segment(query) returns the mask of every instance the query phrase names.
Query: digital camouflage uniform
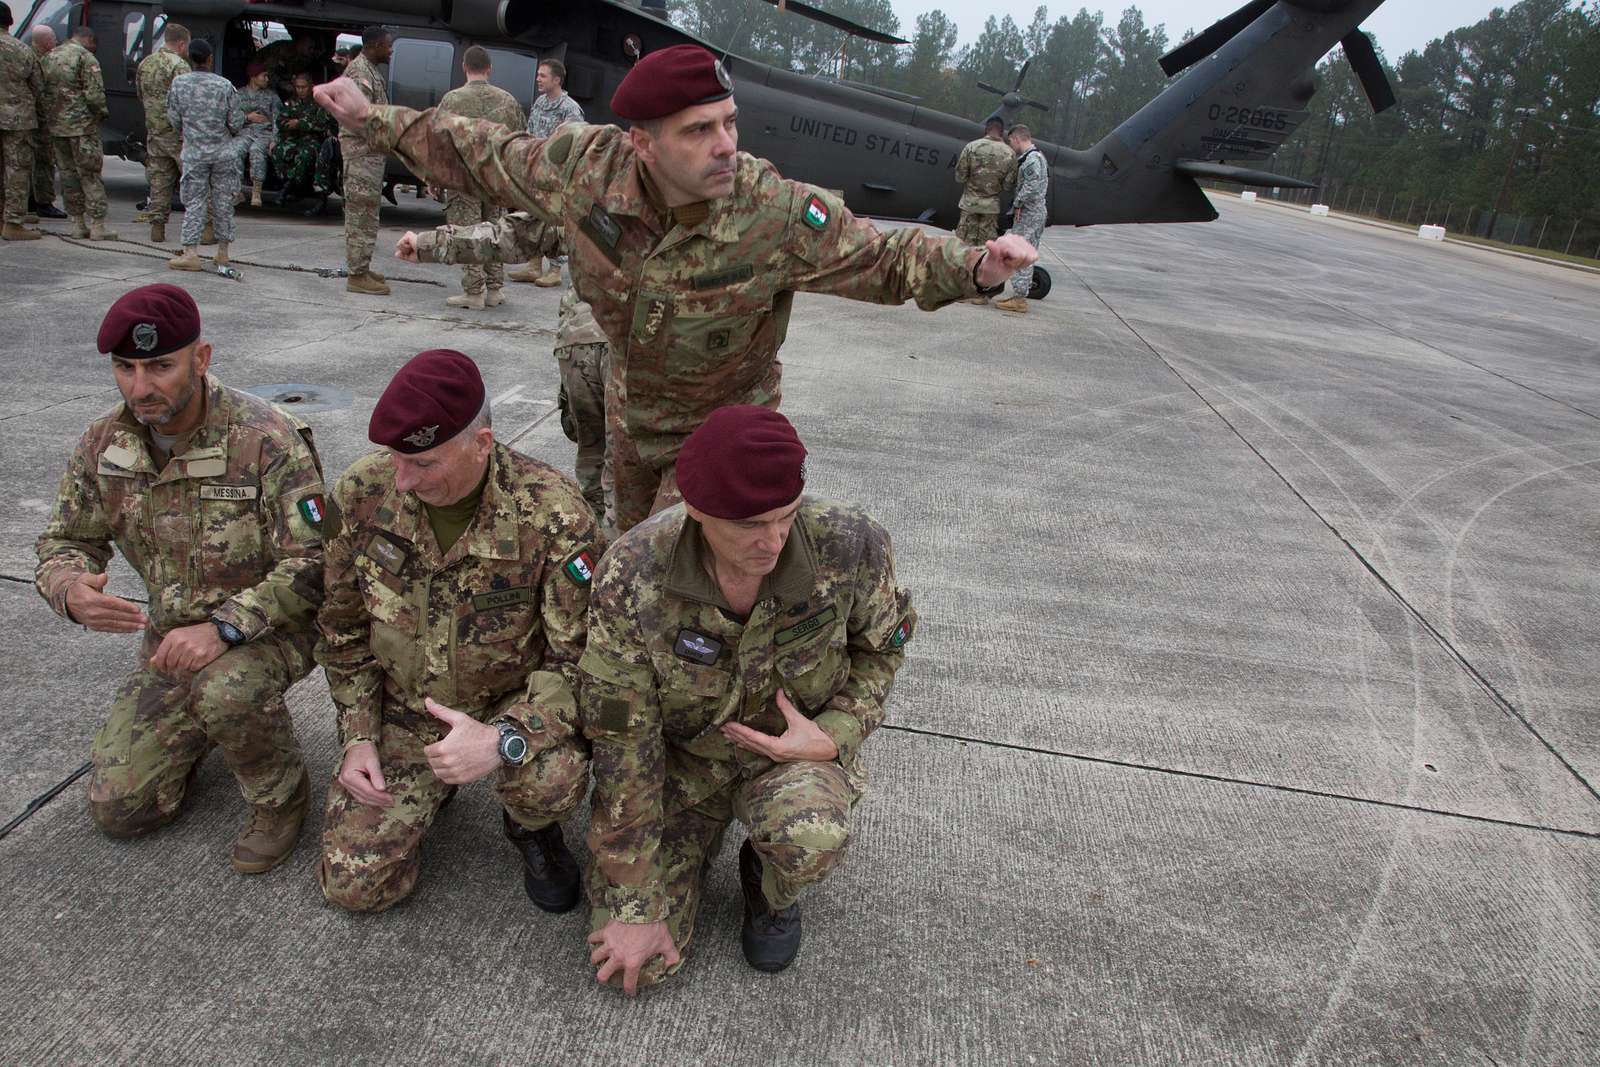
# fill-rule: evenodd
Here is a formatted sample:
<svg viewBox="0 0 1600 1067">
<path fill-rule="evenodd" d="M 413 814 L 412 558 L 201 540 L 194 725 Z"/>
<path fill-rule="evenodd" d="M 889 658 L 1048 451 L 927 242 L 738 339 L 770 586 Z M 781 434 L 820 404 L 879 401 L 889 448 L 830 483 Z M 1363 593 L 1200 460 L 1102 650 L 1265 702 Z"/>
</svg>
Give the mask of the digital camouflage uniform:
<svg viewBox="0 0 1600 1067">
<path fill-rule="evenodd" d="M 40 78 L 41 86 L 39 127 L 34 131 L 33 146 L 34 151 L 32 197 L 40 205 L 51 205 L 55 198 L 56 177 L 55 156 L 52 139 L 48 127 L 48 88 L 44 80 L 44 55 L 30 47 Z"/>
<path fill-rule="evenodd" d="M 541 93 L 536 95 L 530 107 L 525 131 L 537 138 L 545 138 L 554 133 L 559 127 L 568 123 L 585 123 L 585 115 L 580 105 L 568 93 L 562 92 L 553 102 Z"/>
<path fill-rule="evenodd" d="M 148 216 L 153 223 L 165 223 L 170 216 L 172 196 L 180 180 L 180 142 L 167 113 L 168 96 L 172 82 L 179 76 L 191 72 L 191 67 L 185 58 L 163 47 L 144 59 L 137 70 L 137 90 L 144 107 L 146 134 L 146 151 L 145 168 L 149 185 Z"/>
<path fill-rule="evenodd" d="M 68 215 L 103 221 L 109 211 L 102 178 L 103 152 L 99 126 L 108 113 L 100 66 L 94 55 L 73 39 L 54 48 L 43 60 L 46 88 L 46 113 Z"/>
<path fill-rule="evenodd" d="M 578 446 L 575 469 L 578 485 L 597 516 L 604 516 L 609 488 L 605 476 L 606 435 L 605 388 L 609 364 L 609 344 L 588 306 L 570 286 L 560 302 L 554 354 L 560 367 L 561 383 L 558 398 L 563 433 Z M 517 262 L 558 253 L 560 229 L 543 223 L 522 211 L 501 215 L 497 221 L 464 227 L 444 226 L 417 236 L 418 259 L 423 262 L 462 263 Z"/>
<path fill-rule="evenodd" d="M 763 867 L 763 894 L 774 911 L 787 907 L 842 860 L 849 839 L 851 810 L 866 784 L 861 743 L 883 721 L 885 701 L 916 622 L 908 592 L 896 586 L 889 536 L 856 508 L 805 498 L 774 572 L 765 578 L 748 621 L 737 623 L 707 565 L 710 549 L 681 504 L 657 514 L 610 546 L 596 577 L 579 702 L 584 732 L 592 744 L 595 788 L 592 803 L 588 889 L 594 930 L 615 918 L 630 924 L 665 920 L 680 952 L 692 942 L 702 880 L 731 818 L 744 822 Z M 837 744 L 836 761 L 778 763 L 732 744 L 718 728 L 732 721 L 775 736 L 787 728 L 774 696 L 779 688 Z M 648 982 L 664 974 L 658 958 L 643 973 Z"/>
<path fill-rule="evenodd" d="M 369 807 L 357 801 L 334 779 L 328 797 L 318 878 L 329 901 L 351 910 L 382 911 L 409 895 L 418 877 L 421 840 L 449 791 L 428 766 L 423 750 L 449 731 L 423 707 L 425 696 L 486 723 L 506 715 L 517 723 L 530 740 L 528 762 L 498 771 L 496 791 L 512 820 L 532 831 L 557 822 L 579 803 L 587 786 L 588 751 L 577 725 L 574 694 L 577 662 L 584 646 L 594 523 L 574 484 L 551 468 L 496 443 L 479 507 L 468 529 L 442 557 L 424 509 L 415 494 L 395 490 L 392 462 L 384 451 L 353 463 L 335 486 L 327 526 L 326 600 L 317 621 L 322 638 L 317 648 L 338 713 L 342 747 L 365 741 L 376 744 L 393 807 Z"/>
<path fill-rule="evenodd" d="M 39 126 L 44 83 L 31 48 L 7 32 L 0 32 L 0 213 L 5 223 L 21 226 L 29 208 L 29 196 L 33 173 L 33 151 L 35 132 Z"/>
<path fill-rule="evenodd" d="M 522 122 L 521 106 L 511 94 L 485 81 L 470 82 L 445 94 L 439 105 L 439 112 L 494 122 L 514 131 Z M 491 203 L 477 199 L 457 190 L 447 189 L 445 196 L 445 212 L 448 223 L 455 226 L 469 226 L 482 222 L 494 222 L 501 216 L 501 210 Z M 501 260 L 491 260 L 467 263 L 463 270 L 463 291 L 470 295 L 482 293 L 485 289 L 498 290 L 504 288 L 504 270 Z"/>
<path fill-rule="evenodd" d="M 985 137 L 969 142 L 959 154 L 954 176 L 964 187 L 959 203 L 961 214 L 956 235 L 969 245 L 981 246 L 997 237 L 1001 195 L 1015 184 L 1017 173 L 1017 157 L 1005 142 Z"/>
<path fill-rule="evenodd" d="M 312 99 L 301 100 L 294 98 L 285 103 L 278 115 L 276 127 L 276 142 L 271 151 L 271 165 L 282 181 L 285 189 L 295 193 L 302 193 L 311 191 L 317 165 L 318 154 L 324 141 L 334 133 L 335 125 L 331 116 Z"/>
<path fill-rule="evenodd" d="M 424 180 L 558 222 L 570 243 L 572 282 L 612 344 L 606 403 L 613 498 L 607 533 L 624 531 L 677 497 L 674 463 L 682 441 L 716 408 L 732 404 L 779 405 L 781 366 L 777 358 L 796 291 L 821 292 L 890 304 L 912 299 L 928 311 L 976 293 L 974 273 L 981 251 L 907 227 L 885 233 L 852 216 L 834 194 L 782 178 L 768 162 L 739 153 L 734 190 L 727 198 L 667 210 L 647 187 L 626 133 L 617 127 L 569 124 L 544 141 L 457 117 L 400 108 L 375 108 L 365 123 L 366 140 L 377 151 L 392 151 Z"/>
<path fill-rule="evenodd" d="M 218 244 L 230 243 L 235 239 L 234 206 L 241 184 L 235 135 L 244 127 L 244 114 L 240 106 L 239 93 L 228 80 L 207 70 L 180 75 L 173 81 L 168 96 L 168 116 L 174 131 L 182 139 L 182 175 L 180 191 L 185 210 L 182 231 L 182 245 L 191 249 L 200 245 L 205 224 L 210 220 Z"/>
<path fill-rule="evenodd" d="M 376 244 L 385 162 L 385 152 L 370 148 L 362 137 L 341 130 L 339 140 L 343 161 L 343 210 L 348 272 L 353 275 L 367 274 Z M 359 87 L 367 100 L 376 105 L 388 105 L 386 86 L 382 73 L 363 56 L 359 56 L 348 64 L 343 75 Z"/>
<path fill-rule="evenodd" d="M 213 744 L 220 747 L 249 804 L 276 807 L 290 801 L 305 771 L 282 693 L 312 668 L 313 616 L 322 597 L 320 533 L 311 522 L 320 519 L 322 484 L 318 461 L 305 425 L 264 402 L 206 379 L 206 418 L 158 471 L 147 433 L 122 404 L 85 431 L 62 480 L 50 522 L 38 542 L 37 588 L 57 614 L 67 617 L 67 590 L 81 576 L 104 572 L 113 542 L 147 586 L 149 623 L 139 654 L 139 666 L 119 687 L 93 746 L 89 801 L 93 818 L 108 834 L 127 836 L 156 828 L 177 815 L 190 769 Z M 233 624 L 249 638 L 192 675 L 171 677 L 147 666 L 167 632 L 214 618 Z"/>
<path fill-rule="evenodd" d="M 275 125 L 282 103 L 276 92 L 269 88 L 259 90 L 247 88 L 239 90 L 239 107 L 244 116 L 257 111 L 268 117 L 265 123 L 253 123 L 246 121 L 240 132 L 236 147 L 241 166 L 247 158 L 251 182 L 259 186 L 266 178 L 269 152 L 273 142 Z"/>
<path fill-rule="evenodd" d="M 1039 246 L 1047 219 L 1048 165 L 1042 152 L 1036 148 L 1031 148 L 1020 157 L 1017 187 L 1013 202 L 1014 221 L 1009 231 L 1026 239 L 1035 247 Z M 1034 269 L 1032 265 L 1015 272 L 1010 283 L 1013 296 L 1026 298 L 1032 289 Z"/>
</svg>

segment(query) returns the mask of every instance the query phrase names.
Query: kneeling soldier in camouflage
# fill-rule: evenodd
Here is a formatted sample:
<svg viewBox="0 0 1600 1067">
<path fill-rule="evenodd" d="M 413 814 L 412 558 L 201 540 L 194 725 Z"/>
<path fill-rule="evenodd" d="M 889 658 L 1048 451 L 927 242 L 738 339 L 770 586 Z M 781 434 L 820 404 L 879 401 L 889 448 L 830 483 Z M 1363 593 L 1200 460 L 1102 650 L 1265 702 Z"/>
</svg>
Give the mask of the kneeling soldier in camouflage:
<svg viewBox="0 0 1600 1067">
<path fill-rule="evenodd" d="M 317 621 L 323 638 L 317 649 L 338 711 L 343 760 L 328 796 L 318 877 L 327 900 L 352 911 L 381 911 L 403 900 L 417 883 L 421 838 L 457 786 L 495 774 L 505 833 L 523 856 L 525 890 L 536 905 L 549 912 L 568 911 L 578 900 L 578 875 L 559 826 L 587 789 L 588 749 L 577 729 L 573 682 L 584 641 L 595 522 L 572 480 L 494 441 L 484 384 L 474 363 L 460 352 L 433 349 L 411 359 L 388 385 L 370 417 L 369 438 L 384 449 L 357 461 L 335 484 L 327 522 L 326 601 Z"/>
<path fill-rule="evenodd" d="M 98 350 L 108 353 L 124 403 L 88 428 L 69 463 L 48 528 L 38 541 L 37 588 L 57 613 L 94 631 L 144 634 L 139 668 L 121 685 L 94 744 L 88 806 L 96 823 L 112 837 L 129 837 L 157 829 L 177 816 L 194 769 L 212 745 L 220 747 L 252 811 L 233 846 L 232 865 L 242 873 L 262 873 L 286 859 L 296 843 L 308 800 L 308 780 L 282 693 L 313 667 L 314 617 L 322 592 L 320 467 L 307 427 L 263 401 L 225 387 L 206 375 L 213 348 L 202 338 L 199 311 L 187 292 L 171 285 L 149 285 L 126 294 L 110 308 L 99 331 Z M 132 602 L 105 593 L 112 542 L 143 580 L 149 595 L 148 614 Z"/>
<path fill-rule="evenodd" d="M 849 838 L 851 812 L 865 782 L 859 747 L 884 717 L 884 704 L 915 622 L 907 593 L 895 585 L 889 536 L 860 509 L 802 497 L 805 449 L 783 415 L 762 406 L 717 409 L 687 440 L 676 462 L 683 501 L 636 525 L 608 550 L 595 580 L 580 703 L 585 733 L 592 743 L 595 781 L 590 839 L 591 958 L 603 983 L 619 976 L 627 993 L 676 971 L 693 934 L 703 879 L 734 817 L 750 828 L 739 859 L 745 909 L 742 939 L 746 960 L 760 971 L 779 972 L 795 958 L 800 942 L 799 894 L 842 861 Z"/>
</svg>

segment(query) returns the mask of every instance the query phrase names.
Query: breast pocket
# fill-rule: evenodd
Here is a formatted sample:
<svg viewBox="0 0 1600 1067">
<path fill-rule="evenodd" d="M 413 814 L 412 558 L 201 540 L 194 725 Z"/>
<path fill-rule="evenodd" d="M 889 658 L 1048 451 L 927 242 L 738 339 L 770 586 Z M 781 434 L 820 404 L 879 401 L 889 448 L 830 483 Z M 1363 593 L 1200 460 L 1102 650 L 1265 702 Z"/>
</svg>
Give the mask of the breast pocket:
<svg viewBox="0 0 1600 1067">
<path fill-rule="evenodd" d="M 410 687 L 416 682 L 419 651 L 418 639 L 421 610 L 410 594 L 409 588 L 373 561 L 364 556 L 358 558 L 356 566 L 359 584 L 369 619 L 369 644 L 374 656 L 385 670 L 403 687 Z"/>
<path fill-rule="evenodd" d="M 728 699 L 732 681 L 732 672 L 718 668 L 690 663 L 675 656 L 660 664 L 658 692 L 664 734 L 680 740 L 693 739 L 708 730 L 719 718 Z"/>
<path fill-rule="evenodd" d="M 259 486 L 203 485 L 200 502 L 200 555 L 202 576 L 205 584 L 238 587 L 255 584 L 262 576 L 262 539 Z"/>
<path fill-rule="evenodd" d="M 463 602 L 456 617 L 453 667 L 459 696 L 471 706 L 478 706 L 524 686 L 529 673 L 539 666 L 540 657 L 536 648 L 541 631 L 530 585 L 477 594 Z"/>
<path fill-rule="evenodd" d="M 754 313 L 739 315 L 721 315 L 700 313 L 692 310 L 684 310 L 672 316 L 666 340 L 666 371 L 669 378 L 701 380 L 726 373 L 729 361 L 744 353 L 759 329 L 764 313 Z"/>
<path fill-rule="evenodd" d="M 793 698 L 799 701 L 802 711 L 813 718 L 844 685 L 849 673 L 849 660 L 845 622 L 841 618 L 817 634 L 778 648 L 774 661 L 781 683 L 788 687 Z"/>
</svg>

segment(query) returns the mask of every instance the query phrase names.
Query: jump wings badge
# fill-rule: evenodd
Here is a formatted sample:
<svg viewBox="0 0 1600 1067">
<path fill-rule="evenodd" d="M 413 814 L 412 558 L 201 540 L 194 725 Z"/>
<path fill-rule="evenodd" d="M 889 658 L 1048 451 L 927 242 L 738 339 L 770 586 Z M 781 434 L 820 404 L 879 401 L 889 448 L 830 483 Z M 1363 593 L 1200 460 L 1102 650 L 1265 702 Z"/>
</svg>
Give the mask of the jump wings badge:
<svg viewBox="0 0 1600 1067">
<path fill-rule="evenodd" d="M 432 425 L 417 430 L 403 438 L 404 441 L 420 449 L 425 449 L 433 445 L 439 425 Z"/>
</svg>

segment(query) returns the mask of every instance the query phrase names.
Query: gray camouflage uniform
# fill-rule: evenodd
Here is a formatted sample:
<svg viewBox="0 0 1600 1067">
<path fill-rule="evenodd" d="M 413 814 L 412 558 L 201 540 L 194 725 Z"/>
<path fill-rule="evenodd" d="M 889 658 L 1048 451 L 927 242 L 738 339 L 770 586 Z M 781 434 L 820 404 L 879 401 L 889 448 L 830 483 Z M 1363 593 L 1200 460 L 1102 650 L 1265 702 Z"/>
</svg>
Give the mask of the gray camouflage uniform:
<svg viewBox="0 0 1600 1067">
<path fill-rule="evenodd" d="M 548 137 L 559 127 L 569 122 L 584 123 L 586 119 L 581 106 L 563 91 L 553 103 L 542 94 L 536 96 L 529 110 L 527 132 L 538 138 Z"/>
<path fill-rule="evenodd" d="M 246 125 L 237 90 L 227 79 L 208 71 L 196 71 L 174 78 L 168 95 L 167 112 L 174 131 L 182 139 L 180 196 L 185 206 L 181 243 L 187 248 L 198 247 L 208 216 L 219 244 L 234 241 L 234 202 L 241 184 L 235 135 Z"/>
<path fill-rule="evenodd" d="M 1010 231 L 1027 239 L 1035 248 L 1039 247 L 1047 217 L 1048 165 L 1042 152 L 1035 147 L 1028 150 L 1019 158 L 1016 190 L 1013 201 L 1014 219 Z M 1034 268 L 1030 265 L 1014 274 L 1011 280 L 1012 296 L 1026 298 L 1032 289 Z"/>
<path fill-rule="evenodd" d="M 240 113 L 247 115 L 252 112 L 260 112 L 268 117 L 265 123 L 245 123 L 236 142 L 236 151 L 241 164 L 248 156 L 251 181 L 258 185 L 265 181 L 269 150 L 274 140 L 276 123 L 282 104 L 276 92 L 269 88 L 258 90 L 247 88 L 239 92 Z"/>
</svg>

